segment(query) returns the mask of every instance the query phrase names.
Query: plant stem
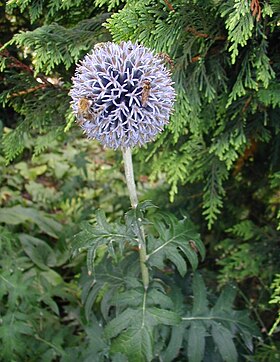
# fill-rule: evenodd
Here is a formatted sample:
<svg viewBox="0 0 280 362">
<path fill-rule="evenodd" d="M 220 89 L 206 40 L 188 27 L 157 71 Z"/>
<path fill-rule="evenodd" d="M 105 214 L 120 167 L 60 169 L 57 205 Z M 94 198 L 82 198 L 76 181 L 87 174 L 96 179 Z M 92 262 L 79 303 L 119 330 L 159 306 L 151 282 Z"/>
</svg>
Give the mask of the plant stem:
<svg viewBox="0 0 280 362">
<path fill-rule="evenodd" d="M 137 209 L 136 208 L 138 204 L 138 199 L 137 195 L 133 169 L 132 157 L 130 148 L 122 148 L 125 172 L 126 179 L 131 205 L 133 209 Z M 143 284 L 145 290 L 147 290 L 149 285 L 149 273 L 148 269 L 146 265 L 146 261 L 147 257 L 145 239 L 145 234 L 143 226 L 140 226 L 140 232 L 141 234 L 139 240 L 139 255 L 141 271 Z"/>
<path fill-rule="evenodd" d="M 133 165 L 132 160 L 131 149 L 129 148 L 123 148 L 123 156 L 125 172 L 127 186 L 128 188 L 130 200 L 132 208 L 136 208 L 138 204 L 138 199 L 137 195 L 135 182 L 134 178 Z"/>
</svg>

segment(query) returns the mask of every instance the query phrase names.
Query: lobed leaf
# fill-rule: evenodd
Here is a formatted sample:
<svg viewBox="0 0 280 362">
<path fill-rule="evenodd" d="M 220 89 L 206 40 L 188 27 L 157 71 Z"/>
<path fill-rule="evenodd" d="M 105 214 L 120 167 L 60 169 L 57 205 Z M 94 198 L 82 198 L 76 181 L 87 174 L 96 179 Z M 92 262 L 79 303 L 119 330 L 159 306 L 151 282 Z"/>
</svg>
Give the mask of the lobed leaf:
<svg viewBox="0 0 280 362">
<path fill-rule="evenodd" d="M 171 335 L 166 349 L 162 352 L 161 357 L 162 355 L 162 360 L 166 362 L 172 362 L 176 357 L 179 353 L 180 350 L 182 346 L 183 337 L 185 333 L 185 325 L 181 323 L 177 326 L 171 328 Z"/>
<path fill-rule="evenodd" d="M 132 328 L 121 334 L 112 344 L 111 348 L 111 352 L 114 353 L 120 352 L 126 355 L 129 361 L 134 362 L 147 362 L 152 361 L 153 357 L 153 341 L 152 330 L 145 326 L 141 328 Z"/>
<path fill-rule="evenodd" d="M 155 220 L 153 225 L 158 235 L 157 237 L 151 236 L 148 235 L 148 251 L 147 260 L 150 266 L 155 266 L 159 268 L 163 268 L 167 260 L 171 261 L 177 268 L 180 274 L 184 276 L 187 270 L 187 265 L 183 256 L 189 261 L 193 269 L 196 269 L 198 262 L 198 252 L 203 259 L 205 255 L 205 250 L 203 245 L 191 222 L 186 218 L 178 220 L 172 215 L 165 215 L 160 215 Z"/>
<path fill-rule="evenodd" d="M 211 334 L 213 338 L 213 339 L 217 346 L 224 362 L 237 362 L 238 360 L 237 350 L 233 341 L 233 336 L 231 332 L 221 324 L 213 322 L 212 324 L 211 322 Z"/>
<path fill-rule="evenodd" d="M 193 295 L 194 300 L 193 301 L 192 314 L 195 315 L 199 315 L 208 311 L 208 303 L 205 285 L 201 275 L 197 273 L 195 273 L 193 279 L 192 285 Z"/>
<path fill-rule="evenodd" d="M 200 362 L 203 360 L 205 348 L 205 338 L 208 333 L 207 333 L 205 325 L 201 322 L 197 322 L 195 323 L 191 323 L 191 325 L 188 332 L 188 342 L 187 349 L 188 361 L 191 362 Z"/>
</svg>

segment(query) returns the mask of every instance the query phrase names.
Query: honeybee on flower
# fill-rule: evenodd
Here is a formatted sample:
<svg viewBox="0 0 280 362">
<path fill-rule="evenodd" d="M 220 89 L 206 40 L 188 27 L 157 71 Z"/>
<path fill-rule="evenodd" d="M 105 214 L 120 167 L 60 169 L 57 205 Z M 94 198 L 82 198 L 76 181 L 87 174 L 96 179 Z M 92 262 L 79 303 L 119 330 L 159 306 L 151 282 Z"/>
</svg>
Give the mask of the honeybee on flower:
<svg viewBox="0 0 280 362">
<path fill-rule="evenodd" d="M 145 107 L 147 103 L 150 93 L 151 88 L 151 84 L 149 80 L 144 80 L 143 83 L 143 87 L 141 101 L 143 107 Z"/>
<path fill-rule="evenodd" d="M 91 119 L 92 114 L 90 110 L 91 107 L 93 103 L 93 101 L 88 99 L 84 97 L 83 97 L 78 100 L 78 104 L 77 121 L 79 125 L 81 125 L 87 120 Z"/>
</svg>

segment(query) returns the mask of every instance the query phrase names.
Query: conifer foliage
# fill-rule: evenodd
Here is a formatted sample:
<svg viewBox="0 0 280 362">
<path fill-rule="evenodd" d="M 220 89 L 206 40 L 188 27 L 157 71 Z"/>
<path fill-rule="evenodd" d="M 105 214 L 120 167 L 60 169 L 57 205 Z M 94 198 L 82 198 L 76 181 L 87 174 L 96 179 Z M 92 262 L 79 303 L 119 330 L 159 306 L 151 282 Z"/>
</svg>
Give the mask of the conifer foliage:
<svg viewBox="0 0 280 362">
<path fill-rule="evenodd" d="M 265 146 L 275 164 L 278 159 L 274 149 L 270 149 L 269 144 L 278 134 L 276 109 L 279 105 L 278 64 L 277 42 L 279 10 L 276 1 L 267 2 L 235 0 L 227 1 L 126 1 L 121 4 L 122 9 L 118 11 L 119 1 L 102 0 L 91 6 L 82 1 L 45 2 L 40 5 L 24 1 L 8 2 L 7 11 L 13 13 L 14 8 L 30 15 L 30 21 L 36 25 L 34 30 L 21 32 L 13 37 L 2 51 L 2 69 L 10 69 L 6 79 L 10 87 L 0 95 L 2 102 L 15 108 L 22 116 L 22 122 L 16 131 L 4 138 L 7 160 L 11 160 L 24 149 L 24 144 L 20 140 L 33 129 L 43 132 L 48 129 L 54 136 L 63 130 L 66 118 L 69 125 L 74 121 L 68 110 L 68 96 L 71 67 L 95 44 L 110 37 L 103 26 L 104 22 L 114 41 L 128 40 L 137 41 L 165 55 L 173 74 L 177 89 L 176 111 L 172 118 L 168 134 L 162 136 L 156 145 L 157 150 L 153 157 L 155 164 L 153 176 L 165 171 L 170 186 L 170 198 L 174 199 L 179 185 L 189 182 L 194 183 L 203 181 L 203 212 L 210 228 L 217 219 L 223 207 L 227 181 L 246 150 L 253 142 Z M 31 60 L 31 68 L 8 55 L 12 45 L 20 47 Z M 106 9 L 115 11 L 111 17 Z"/>
<path fill-rule="evenodd" d="M 276 138 L 279 131 L 275 118 L 277 113 L 274 109 L 279 106 L 279 74 L 277 74 L 279 61 L 276 40 L 278 34 L 277 21 L 279 15 L 268 2 L 248 1 L 213 1 L 135 2 L 128 1 L 125 7 L 109 19 L 107 26 L 115 41 L 126 38 L 139 40 L 161 52 L 166 52 L 174 62 L 173 76 L 177 85 L 177 107 L 170 126 L 170 137 L 159 140 L 154 173 L 165 171 L 171 186 L 171 199 L 175 196 L 178 184 L 203 180 L 204 187 L 203 200 L 203 212 L 210 228 L 220 213 L 226 193 L 225 185 L 240 158 L 248 147 L 254 142 L 265 144 Z M 176 154 L 170 163 L 170 154 L 173 154 L 175 142 Z M 268 147 L 266 151 L 270 154 L 277 151 Z"/>
</svg>

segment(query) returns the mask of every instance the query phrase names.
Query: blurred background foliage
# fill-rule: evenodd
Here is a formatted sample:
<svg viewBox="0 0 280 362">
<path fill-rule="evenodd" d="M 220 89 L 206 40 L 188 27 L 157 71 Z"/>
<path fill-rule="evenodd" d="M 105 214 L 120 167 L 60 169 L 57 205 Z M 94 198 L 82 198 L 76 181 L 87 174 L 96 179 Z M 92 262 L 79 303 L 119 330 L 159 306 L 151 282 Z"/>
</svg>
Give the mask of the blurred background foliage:
<svg viewBox="0 0 280 362">
<path fill-rule="evenodd" d="M 78 0 L 42 0 L 34 2 L 27 0 L 0 1 L 0 33 L 1 37 L 0 66 L 1 185 L 0 194 L 0 319 L 0 339 L 4 347 L 0 352 L 0 359 L 7 361 L 38 361 L 75 360 L 88 361 L 102 349 L 102 361 L 109 360 L 99 324 L 92 317 L 91 324 L 86 318 L 81 296 L 83 288 L 79 281 L 85 279 L 85 255 L 70 259 L 73 235 L 79 232 L 81 221 L 95 222 L 95 211 L 101 207 L 112 222 L 129 208 L 120 153 L 104 150 L 96 143 L 87 141 L 75 125 L 69 106 L 68 94 L 75 65 L 96 43 L 111 40 L 133 40 L 167 54 L 175 65 L 168 63 L 175 83 L 177 96 L 175 111 L 167 128 L 154 144 L 135 151 L 136 177 L 140 198 L 152 200 L 162 210 L 171 212 L 178 217 L 187 213 L 196 224 L 207 251 L 206 257 L 199 267 L 208 288 L 214 295 L 230 282 L 238 289 L 237 308 L 248 308 L 263 335 L 255 343 L 254 357 L 248 355 L 243 351 L 239 360 L 258 361 L 279 361 L 280 239 L 279 235 L 280 205 L 279 119 L 280 91 L 279 79 L 280 65 L 279 38 L 280 6 L 278 0 L 261 1 L 141 0 L 100 0 L 93 2 Z M 124 361 L 117 354 L 114 361 Z"/>
</svg>

